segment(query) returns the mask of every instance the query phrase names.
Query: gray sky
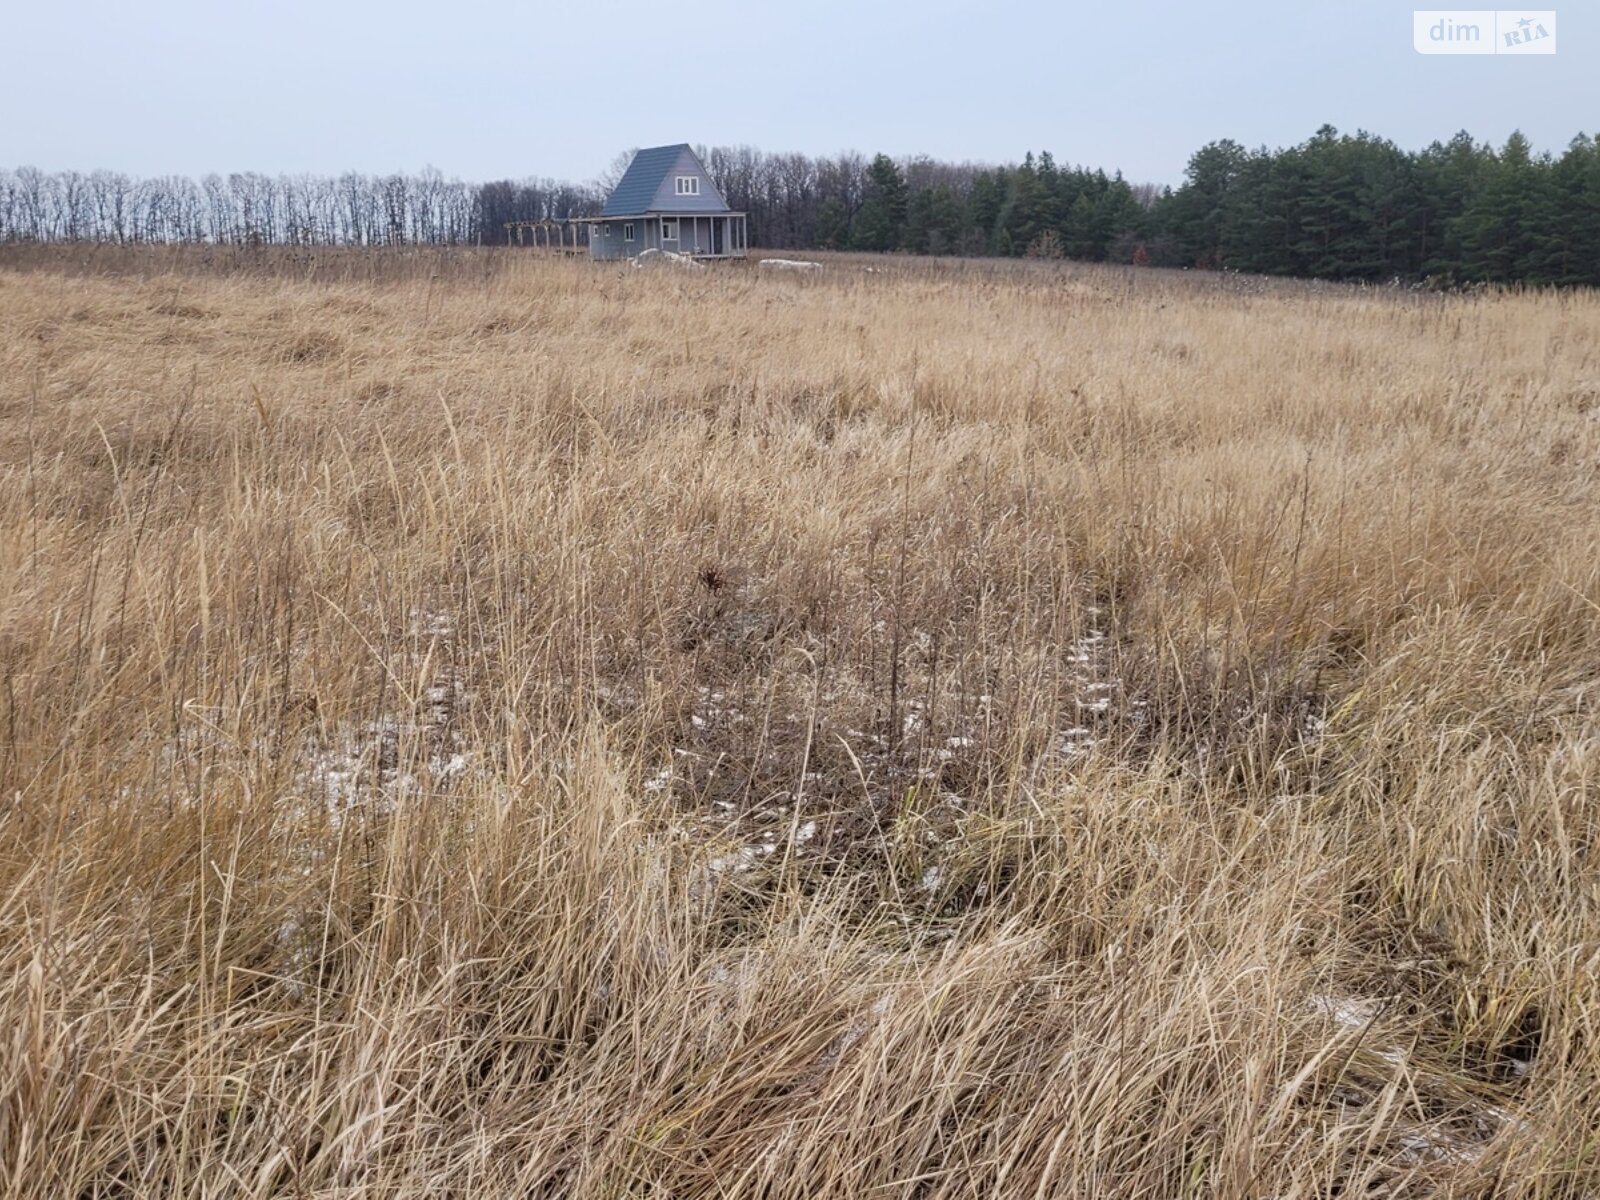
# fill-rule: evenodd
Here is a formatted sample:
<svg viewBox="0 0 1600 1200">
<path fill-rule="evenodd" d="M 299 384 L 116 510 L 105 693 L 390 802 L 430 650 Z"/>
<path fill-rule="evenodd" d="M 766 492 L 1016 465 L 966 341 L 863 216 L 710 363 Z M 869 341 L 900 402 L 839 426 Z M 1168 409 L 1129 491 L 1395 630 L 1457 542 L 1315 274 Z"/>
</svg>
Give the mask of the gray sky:
<svg viewBox="0 0 1600 1200">
<path fill-rule="evenodd" d="M 1372 130 L 1413 149 L 1463 128 L 1498 143 L 1519 127 L 1542 149 L 1559 151 L 1576 132 L 1600 130 L 1600 4 L 1560 6 L 1556 56 L 1420 56 L 1412 49 L 1411 5 L 1385 0 L 1125 0 L 1121 3 L 819 0 L 780 4 L 614 0 L 554 5 L 503 0 L 316 0 L 6 0 L 0 84 L 0 164 L 139 173 L 406 171 L 427 165 L 470 180 L 537 175 L 587 181 L 627 147 L 682 141 L 823 154 L 849 149 L 999 163 L 1044 147 L 1062 161 L 1120 169 L 1134 181 L 1178 182 L 1189 154 L 1206 141 L 1229 136 L 1249 146 L 1298 143 L 1323 123 Z"/>
</svg>

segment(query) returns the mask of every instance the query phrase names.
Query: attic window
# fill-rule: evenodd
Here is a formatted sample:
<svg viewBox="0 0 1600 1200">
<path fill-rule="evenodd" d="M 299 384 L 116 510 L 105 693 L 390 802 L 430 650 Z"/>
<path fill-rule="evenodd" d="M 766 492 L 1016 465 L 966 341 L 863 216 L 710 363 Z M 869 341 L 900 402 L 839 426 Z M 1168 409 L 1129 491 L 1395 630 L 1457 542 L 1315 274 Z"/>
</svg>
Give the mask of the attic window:
<svg viewBox="0 0 1600 1200">
<path fill-rule="evenodd" d="M 675 181 L 676 185 L 676 194 L 681 196 L 688 195 L 700 195 L 700 179 L 696 176 L 677 176 Z"/>
</svg>

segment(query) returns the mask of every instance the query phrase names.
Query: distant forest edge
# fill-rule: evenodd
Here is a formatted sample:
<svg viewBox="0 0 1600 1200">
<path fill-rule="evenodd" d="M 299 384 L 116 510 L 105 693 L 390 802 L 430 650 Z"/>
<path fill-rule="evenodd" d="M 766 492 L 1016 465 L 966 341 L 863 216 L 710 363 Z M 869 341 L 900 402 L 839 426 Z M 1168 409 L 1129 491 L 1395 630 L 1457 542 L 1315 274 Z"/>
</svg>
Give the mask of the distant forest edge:
<svg viewBox="0 0 1600 1200">
<path fill-rule="evenodd" d="M 1560 156 L 1536 152 L 1519 132 L 1497 149 L 1464 133 L 1415 153 L 1363 131 L 1349 136 L 1326 125 L 1303 144 L 1250 151 L 1230 139 L 1211 143 L 1194 154 L 1177 189 L 1134 184 L 1102 170 L 1060 166 L 1048 152 L 1002 167 L 849 154 L 828 158 L 766 153 L 747 147 L 701 149 L 701 157 L 733 209 L 749 212 L 752 244 L 773 249 L 848 249 L 929 254 L 1016 256 L 1243 271 L 1330 279 L 1600 285 L 1600 141 L 1580 134 Z M 270 176 L 254 173 L 137 179 L 108 171 L 47 173 L 26 167 L 0 171 L 0 241 L 328 245 L 505 244 L 507 222 L 593 215 L 605 197 L 602 184 L 577 186 L 543 178 L 470 184 L 430 171 L 412 175 Z"/>
</svg>

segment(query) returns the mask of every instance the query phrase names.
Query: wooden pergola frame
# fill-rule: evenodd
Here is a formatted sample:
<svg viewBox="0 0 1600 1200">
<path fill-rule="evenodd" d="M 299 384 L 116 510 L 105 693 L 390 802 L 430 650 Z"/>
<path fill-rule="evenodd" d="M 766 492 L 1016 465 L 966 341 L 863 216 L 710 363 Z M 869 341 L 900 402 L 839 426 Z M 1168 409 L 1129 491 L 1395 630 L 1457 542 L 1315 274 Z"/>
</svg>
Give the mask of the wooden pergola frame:
<svg viewBox="0 0 1600 1200">
<path fill-rule="evenodd" d="M 504 223 L 510 244 L 514 233 L 514 244 L 521 246 L 530 245 L 536 248 L 553 250 L 560 253 L 577 254 L 587 251 L 587 244 L 579 241 L 579 226 L 593 224 L 595 218 L 550 218 L 537 220 L 509 221 Z M 569 227 L 572 232 L 570 243 L 566 232 Z"/>
</svg>

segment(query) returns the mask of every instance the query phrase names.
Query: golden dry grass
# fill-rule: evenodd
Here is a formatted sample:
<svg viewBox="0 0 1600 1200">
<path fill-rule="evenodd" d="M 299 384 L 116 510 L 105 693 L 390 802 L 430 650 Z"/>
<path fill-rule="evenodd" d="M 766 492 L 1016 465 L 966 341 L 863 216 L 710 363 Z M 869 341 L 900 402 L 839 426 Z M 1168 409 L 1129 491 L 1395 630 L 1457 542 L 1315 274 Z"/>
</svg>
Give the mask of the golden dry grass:
<svg viewBox="0 0 1600 1200">
<path fill-rule="evenodd" d="M 1600 1189 L 1600 507 L 1600 300 L 1589 294 L 1441 298 L 1076 267 L 832 260 L 818 276 L 630 270 L 498 253 L 321 256 L 13 251 L 0 270 L 0 1186 L 4 1197 L 264 1196 L 1565 1196 Z"/>
</svg>

